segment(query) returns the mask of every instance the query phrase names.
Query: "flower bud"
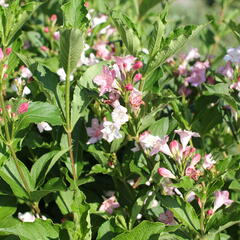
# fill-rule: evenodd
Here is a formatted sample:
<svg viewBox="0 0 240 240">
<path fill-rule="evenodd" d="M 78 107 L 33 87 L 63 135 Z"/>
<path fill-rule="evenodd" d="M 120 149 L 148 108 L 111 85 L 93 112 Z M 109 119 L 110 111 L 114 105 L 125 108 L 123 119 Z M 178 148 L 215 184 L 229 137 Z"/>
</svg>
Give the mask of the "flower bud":
<svg viewBox="0 0 240 240">
<path fill-rule="evenodd" d="M 161 176 L 168 178 L 176 179 L 176 177 L 170 172 L 172 171 L 167 170 L 169 169 L 163 168 L 159 168 L 158 170 L 158 174 Z"/>
<path fill-rule="evenodd" d="M 50 49 L 49 48 L 45 46 L 41 46 L 41 48 L 40 49 L 45 52 L 46 52 Z"/>
<path fill-rule="evenodd" d="M 10 48 L 6 48 L 6 54 L 9 55 L 11 54 L 12 50 L 12 48 L 8 47 Z"/>
<path fill-rule="evenodd" d="M 30 103 L 26 102 L 24 103 L 23 103 L 19 106 L 18 111 L 19 114 L 22 114 L 28 111 L 29 104 Z"/>
<path fill-rule="evenodd" d="M 43 29 L 45 33 L 49 33 L 49 28 L 48 27 L 44 27 L 44 29 Z"/>
<path fill-rule="evenodd" d="M 15 121 L 16 121 L 18 116 L 17 115 L 14 111 L 11 115 L 11 118 Z"/>
<path fill-rule="evenodd" d="M 143 67 L 143 65 L 142 61 L 136 61 L 134 65 L 133 64 L 133 69 L 136 70 L 137 70 Z"/>
<path fill-rule="evenodd" d="M 50 20 L 54 22 L 58 21 L 57 20 L 57 16 L 58 15 L 55 14 L 51 15 Z"/>
<path fill-rule="evenodd" d="M 201 155 L 200 154 L 196 154 L 193 158 L 191 162 L 191 166 L 195 166 L 198 162 L 199 164 L 199 162 L 201 159 Z"/>
<path fill-rule="evenodd" d="M 12 106 L 10 105 L 6 105 L 6 109 L 10 118 L 11 118 Z"/>
<path fill-rule="evenodd" d="M 142 74 L 141 73 L 137 73 L 134 78 L 134 81 L 137 82 L 141 80 L 142 78 Z"/>
<path fill-rule="evenodd" d="M 53 36 L 55 40 L 59 40 L 60 38 L 60 32 L 58 31 L 56 32 L 54 32 Z"/>
<path fill-rule="evenodd" d="M 1 107 L 0 109 L 0 113 L 1 115 L 3 111 Z"/>
<path fill-rule="evenodd" d="M 133 85 L 131 84 L 127 84 L 125 87 L 126 90 L 128 91 L 132 91 L 133 89 Z"/>
<path fill-rule="evenodd" d="M 211 209 L 210 208 L 207 212 L 207 215 L 210 216 L 214 214 L 214 211 Z"/>
</svg>

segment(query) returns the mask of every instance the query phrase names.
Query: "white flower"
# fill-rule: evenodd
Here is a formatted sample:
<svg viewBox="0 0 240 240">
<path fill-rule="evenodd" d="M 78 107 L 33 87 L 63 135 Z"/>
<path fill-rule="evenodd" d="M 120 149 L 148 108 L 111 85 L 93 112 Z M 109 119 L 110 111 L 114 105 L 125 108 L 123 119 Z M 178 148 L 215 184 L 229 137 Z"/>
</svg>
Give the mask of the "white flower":
<svg viewBox="0 0 240 240">
<path fill-rule="evenodd" d="M 148 131 L 146 131 L 140 135 L 139 140 L 141 147 L 145 150 L 149 148 L 151 148 L 149 149 L 153 148 L 156 143 L 159 139 L 159 137 L 151 135 Z"/>
<path fill-rule="evenodd" d="M 21 67 L 20 71 L 21 69 L 21 77 L 23 78 L 27 78 L 28 79 L 32 77 L 32 73 L 31 72 L 28 68 L 23 66 L 24 67 Z"/>
<path fill-rule="evenodd" d="M 206 169 L 210 170 L 214 165 L 214 164 L 217 162 L 213 160 L 212 154 L 206 154 L 204 160 L 203 164 L 203 168 Z"/>
<path fill-rule="evenodd" d="M 60 79 L 60 81 L 66 81 L 66 74 L 64 69 L 62 68 L 61 68 L 57 70 L 57 74 L 59 75 Z M 74 75 L 70 75 L 70 81 L 72 81 L 74 77 L 72 76 Z"/>
<path fill-rule="evenodd" d="M 139 213 L 137 216 L 137 218 L 139 221 L 142 217 L 142 214 Z"/>
<path fill-rule="evenodd" d="M 52 127 L 46 122 L 40 122 L 42 123 L 38 123 L 37 126 L 38 129 L 41 134 L 43 131 L 51 131 L 52 129 Z"/>
<path fill-rule="evenodd" d="M 33 214 L 29 212 L 23 213 L 19 212 L 18 214 L 18 218 L 23 222 L 34 222 L 36 218 Z"/>
<path fill-rule="evenodd" d="M 129 119 L 129 117 L 127 113 L 127 108 L 124 107 L 120 105 L 116 107 L 115 107 L 111 115 L 114 122 L 115 123 L 120 126 L 127 122 Z"/>
<path fill-rule="evenodd" d="M 240 63 L 240 47 L 236 48 L 231 48 L 227 50 L 227 55 L 225 55 L 224 59 L 227 63 L 227 61 L 231 61 L 233 63 L 238 63 L 236 64 Z"/>
<path fill-rule="evenodd" d="M 11 84 L 11 89 L 18 94 L 19 90 L 18 89 L 22 87 L 20 86 L 24 84 L 24 82 L 21 78 L 20 76 L 20 78 L 16 78 L 15 81 L 15 83 Z M 31 90 L 26 86 L 24 86 L 22 94 L 22 96 L 29 95 L 31 92 Z"/>
<path fill-rule="evenodd" d="M 5 0 L 0 0 L 0 6 L 7 7 L 10 5 L 6 3 L 5 4 Z"/>
<path fill-rule="evenodd" d="M 108 18 L 106 15 L 102 15 L 98 17 L 94 17 L 92 20 L 92 28 L 95 28 L 96 26 L 106 22 Z"/>
<path fill-rule="evenodd" d="M 103 134 L 103 139 L 104 139 L 110 143 L 111 142 L 115 139 L 118 139 L 122 137 L 121 133 L 119 132 L 120 128 L 119 125 L 113 122 L 108 121 L 104 121 L 103 124 L 104 129 L 101 130 L 101 131 Z"/>
</svg>

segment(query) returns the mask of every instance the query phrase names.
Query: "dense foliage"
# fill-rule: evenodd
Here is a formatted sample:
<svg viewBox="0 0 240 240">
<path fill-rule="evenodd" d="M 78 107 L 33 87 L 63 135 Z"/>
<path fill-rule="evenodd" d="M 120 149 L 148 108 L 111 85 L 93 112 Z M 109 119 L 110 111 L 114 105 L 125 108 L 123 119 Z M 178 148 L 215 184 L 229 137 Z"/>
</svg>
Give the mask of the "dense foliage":
<svg viewBox="0 0 240 240">
<path fill-rule="evenodd" d="M 72 240 L 136 240 L 186 240 L 235 240 L 239 238 L 240 208 L 240 184 L 239 180 L 240 132 L 239 122 L 240 98 L 240 35 L 239 2 L 232 0 L 210 0 L 206 1 L 190 0 L 175 1 L 161 0 L 91 0 L 52 0 L 44 1 L 0 0 L 0 239 L 43 240 L 51 239 Z M 200 5 L 204 10 L 202 15 Z"/>
</svg>

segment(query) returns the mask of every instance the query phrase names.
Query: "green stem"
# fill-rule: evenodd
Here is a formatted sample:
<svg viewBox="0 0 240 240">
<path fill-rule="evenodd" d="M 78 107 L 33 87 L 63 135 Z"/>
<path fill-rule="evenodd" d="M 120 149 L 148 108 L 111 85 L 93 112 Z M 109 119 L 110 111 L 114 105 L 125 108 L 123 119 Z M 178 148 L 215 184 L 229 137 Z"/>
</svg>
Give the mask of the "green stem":
<svg viewBox="0 0 240 240">
<path fill-rule="evenodd" d="M 72 146 L 72 130 L 71 123 L 70 106 L 70 75 L 69 70 L 66 75 L 66 79 L 65 94 L 65 102 L 66 120 L 66 131 L 68 140 L 69 152 L 69 156 L 71 161 L 72 173 L 75 184 L 77 182 L 77 178 L 75 166 L 74 156 Z"/>
</svg>

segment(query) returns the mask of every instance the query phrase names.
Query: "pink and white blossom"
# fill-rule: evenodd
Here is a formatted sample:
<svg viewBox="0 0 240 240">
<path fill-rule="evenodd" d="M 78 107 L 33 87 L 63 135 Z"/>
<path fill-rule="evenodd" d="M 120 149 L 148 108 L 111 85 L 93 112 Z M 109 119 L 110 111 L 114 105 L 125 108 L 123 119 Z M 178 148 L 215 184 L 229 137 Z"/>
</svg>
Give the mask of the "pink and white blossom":
<svg viewBox="0 0 240 240">
<path fill-rule="evenodd" d="M 44 131 L 51 131 L 52 129 L 52 127 L 46 122 L 41 122 L 37 124 L 37 127 L 40 133 L 42 133 Z"/>
<path fill-rule="evenodd" d="M 206 70 L 209 66 L 209 62 L 207 61 L 205 62 L 196 62 L 192 69 L 191 74 L 190 76 L 185 79 L 185 81 L 189 83 L 193 86 L 196 87 L 200 85 L 204 82 L 206 81 Z"/>
<path fill-rule="evenodd" d="M 129 118 L 128 114 L 127 113 L 127 108 L 124 107 L 120 105 L 116 107 L 115 107 L 112 113 L 111 112 L 112 119 L 114 122 L 115 123 L 120 126 L 127 122 L 128 122 Z"/>
<path fill-rule="evenodd" d="M 104 134 L 100 131 L 103 129 L 103 124 L 99 124 L 99 123 L 98 119 L 94 118 L 91 121 L 91 127 L 87 127 L 86 130 L 87 130 L 87 134 L 90 138 L 87 143 L 88 144 L 93 144 L 102 139 L 103 135 Z"/>
<path fill-rule="evenodd" d="M 233 79 L 234 73 L 234 71 L 231 65 L 231 63 L 232 62 L 228 61 L 225 66 L 220 67 L 217 72 L 230 79 Z"/>
<path fill-rule="evenodd" d="M 57 74 L 60 78 L 60 80 L 61 82 L 66 81 L 66 74 L 64 69 L 63 68 L 59 68 L 61 69 L 58 69 L 56 73 L 57 73 Z M 70 77 L 70 81 L 71 81 L 75 78 L 74 77 L 71 73 Z"/>
<path fill-rule="evenodd" d="M 231 61 L 232 63 L 239 64 L 240 62 L 240 47 L 236 47 L 238 48 L 231 48 L 227 50 L 227 54 L 225 55 L 224 59 L 226 62 Z"/>
<path fill-rule="evenodd" d="M 24 78 L 28 79 L 32 77 L 32 73 L 31 72 L 27 67 L 23 66 L 21 66 L 20 69 L 21 73 L 21 77 Z"/>
<path fill-rule="evenodd" d="M 122 137 L 121 133 L 120 132 L 120 126 L 117 124 L 113 122 L 109 121 L 104 121 L 103 124 L 103 129 L 101 131 L 103 135 L 103 137 L 102 138 L 109 142 L 109 143 L 113 141 L 114 139 L 118 139 Z"/>
<path fill-rule="evenodd" d="M 129 72 L 131 70 L 134 63 L 136 59 L 135 57 L 128 55 L 129 56 L 121 57 L 115 57 L 115 59 L 116 63 L 122 72 Z"/>
<path fill-rule="evenodd" d="M 139 142 L 141 146 L 143 149 L 144 150 L 148 149 L 152 149 L 156 143 L 159 138 L 159 137 L 152 135 L 151 135 L 149 131 L 146 131 L 142 133 L 139 138 Z"/>
<path fill-rule="evenodd" d="M 213 167 L 216 162 L 216 161 L 213 160 L 212 154 L 206 154 L 204 158 L 203 167 L 204 169 L 208 169 L 209 170 Z"/>
<path fill-rule="evenodd" d="M 172 153 L 171 152 L 167 143 L 169 139 L 168 135 L 167 137 L 166 135 L 165 137 L 157 139 L 157 140 L 150 154 L 150 155 L 154 155 L 158 153 L 159 152 L 161 152 L 171 157 L 173 157 Z"/>
<path fill-rule="evenodd" d="M 240 80 L 238 80 L 238 81 L 230 85 L 231 90 L 232 89 L 236 89 L 234 90 L 240 91 Z"/>
<path fill-rule="evenodd" d="M 0 0 L 0 6 L 4 7 L 8 7 L 10 5 L 6 3 L 5 0 Z"/>
<path fill-rule="evenodd" d="M 29 104 L 30 103 L 26 102 L 21 104 L 20 105 L 18 108 L 18 113 L 21 114 L 22 114 L 28 111 L 29 105 Z"/>
<path fill-rule="evenodd" d="M 101 74 L 96 76 L 93 81 L 95 83 L 100 87 L 100 96 L 101 96 L 107 92 L 111 92 L 113 90 L 114 80 L 115 82 L 116 72 L 114 70 L 110 70 L 107 66 L 103 66 L 103 69 Z"/>
<path fill-rule="evenodd" d="M 113 55 L 113 53 L 108 50 L 107 47 L 107 42 L 105 42 L 101 41 L 101 42 L 96 43 L 93 48 L 95 51 L 96 49 L 96 56 L 103 59 L 104 60 L 111 60 Z"/>
<path fill-rule="evenodd" d="M 185 175 L 188 176 L 194 180 L 197 181 L 198 179 L 201 174 L 202 173 L 193 166 L 188 166 L 185 171 Z"/>
<path fill-rule="evenodd" d="M 158 174 L 163 177 L 167 178 L 176 179 L 176 176 L 174 174 L 173 175 L 171 171 L 165 168 L 158 168 Z"/>
<path fill-rule="evenodd" d="M 192 191 L 186 195 L 186 199 L 188 202 L 192 202 L 195 198 L 196 200 L 196 194 Z"/>
<path fill-rule="evenodd" d="M 138 110 L 142 104 L 144 104 L 143 100 L 142 99 L 142 92 L 138 91 L 135 87 L 131 92 L 130 96 L 129 97 L 129 101 L 131 105 L 134 110 Z"/>
<path fill-rule="evenodd" d="M 37 219 L 36 218 L 31 212 L 27 212 L 23 213 L 19 212 L 18 215 L 19 220 L 21 220 L 23 222 L 33 222 Z"/>
<path fill-rule="evenodd" d="M 160 214 L 159 219 L 159 221 L 165 223 L 167 225 L 175 225 L 176 223 L 174 219 L 174 217 L 173 213 L 169 210 L 168 210 L 164 213 Z"/>
<path fill-rule="evenodd" d="M 108 214 L 113 214 L 114 209 L 119 208 L 120 206 L 120 205 L 117 201 L 117 200 L 115 196 L 113 196 L 109 198 L 104 201 L 101 205 L 99 209 L 99 211 L 104 211 L 110 213 Z"/>
<path fill-rule="evenodd" d="M 193 167 L 199 163 L 201 159 L 201 155 L 200 154 L 196 154 L 192 159 L 190 165 L 191 166 Z"/>
<path fill-rule="evenodd" d="M 215 211 L 220 208 L 223 205 L 227 206 L 231 205 L 234 201 L 229 199 L 229 192 L 227 191 L 218 191 L 213 195 L 215 195 L 215 199 L 214 204 L 213 212 L 217 212 Z"/>
<path fill-rule="evenodd" d="M 183 152 L 186 148 L 189 142 L 192 137 L 200 137 L 200 135 L 198 133 L 185 130 L 181 130 L 181 129 L 179 130 L 175 130 L 175 134 L 176 133 L 180 136 L 180 140 L 182 144 L 183 150 Z"/>
</svg>

